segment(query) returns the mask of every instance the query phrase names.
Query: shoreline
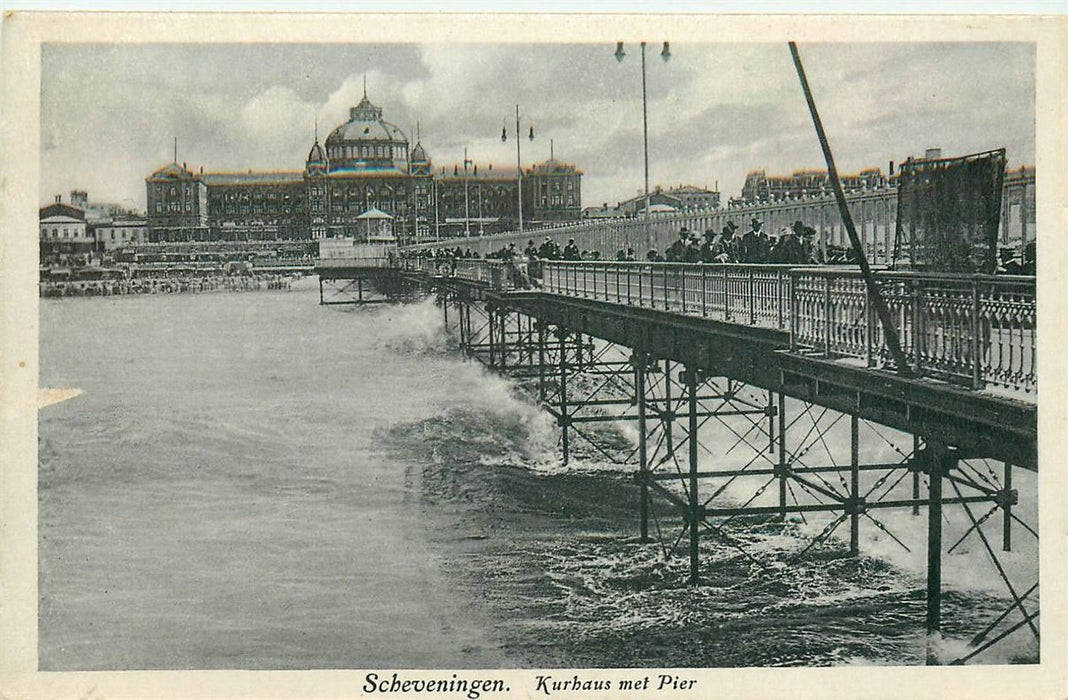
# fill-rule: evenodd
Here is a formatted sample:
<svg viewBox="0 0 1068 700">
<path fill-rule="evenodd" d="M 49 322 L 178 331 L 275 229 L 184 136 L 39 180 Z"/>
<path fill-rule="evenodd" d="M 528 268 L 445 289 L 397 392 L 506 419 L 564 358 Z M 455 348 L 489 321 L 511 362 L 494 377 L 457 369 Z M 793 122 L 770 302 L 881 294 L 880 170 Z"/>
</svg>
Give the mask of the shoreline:
<svg viewBox="0 0 1068 700">
<path fill-rule="evenodd" d="M 189 293 L 258 291 L 263 290 L 290 290 L 295 279 L 292 275 L 272 273 L 263 275 L 216 277 L 157 277 L 114 280 L 46 281 L 39 282 L 39 298 L 55 298 Z"/>
</svg>

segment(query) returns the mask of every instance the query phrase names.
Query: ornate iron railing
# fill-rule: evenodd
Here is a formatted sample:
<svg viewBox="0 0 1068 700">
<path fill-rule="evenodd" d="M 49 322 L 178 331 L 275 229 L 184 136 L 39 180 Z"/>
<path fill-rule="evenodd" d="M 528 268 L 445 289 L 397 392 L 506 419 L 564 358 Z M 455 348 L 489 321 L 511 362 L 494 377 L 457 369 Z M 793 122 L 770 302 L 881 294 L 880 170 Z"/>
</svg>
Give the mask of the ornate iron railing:
<svg viewBox="0 0 1068 700">
<path fill-rule="evenodd" d="M 548 262 L 544 264 L 543 286 L 545 291 L 683 313 L 752 325 L 786 328 L 791 267 L 779 265 L 760 265 L 615 262 Z"/>
<path fill-rule="evenodd" d="M 402 269 L 421 272 L 431 275 L 460 278 L 484 283 L 494 290 L 503 291 L 509 290 L 521 285 L 517 285 L 518 268 L 514 265 L 497 260 L 454 258 L 403 258 L 399 262 Z"/>
<path fill-rule="evenodd" d="M 789 332 L 791 349 L 817 352 L 827 358 L 855 358 L 870 367 L 886 367 L 892 363 L 881 328 L 859 271 L 849 267 L 580 261 L 548 261 L 541 263 L 541 289 L 546 292 L 710 318 L 740 324 L 782 329 Z M 978 389 L 992 386 L 1031 392 L 1037 389 L 1036 358 L 1037 352 L 1035 282 L 1033 277 L 940 274 L 876 271 L 876 278 L 908 362 L 914 374 L 941 377 Z M 432 273 L 476 280 L 502 291 L 525 286 L 527 279 L 525 267 L 492 260 L 459 260 L 439 263 L 426 259 L 407 259 L 404 265 Z"/>
<path fill-rule="evenodd" d="M 314 261 L 314 266 L 321 268 L 371 268 L 388 267 L 393 264 L 393 259 L 385 256 L 377 256 L 375 257 L 351 257 L 321 258 Z"/>
</svg>

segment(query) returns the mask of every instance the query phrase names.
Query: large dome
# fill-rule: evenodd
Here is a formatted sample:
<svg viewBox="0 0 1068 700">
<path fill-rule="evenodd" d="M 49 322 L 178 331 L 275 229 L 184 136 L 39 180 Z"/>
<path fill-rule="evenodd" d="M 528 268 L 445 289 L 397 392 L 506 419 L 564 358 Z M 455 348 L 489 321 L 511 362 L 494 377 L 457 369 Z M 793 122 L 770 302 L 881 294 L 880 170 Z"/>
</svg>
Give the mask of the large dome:
<svg viewBox="0 0 1068 700">
<path fill-rule="evenodd" d="M 349 120 L 333 130 L 326 140 L 326 149 L 331 171 L 342 170 L 407 169 L 409 140 L 399 127 L 382 119 L 382 110 L 364 95 L 359 104 L 351 108 Z"/>
</svg>

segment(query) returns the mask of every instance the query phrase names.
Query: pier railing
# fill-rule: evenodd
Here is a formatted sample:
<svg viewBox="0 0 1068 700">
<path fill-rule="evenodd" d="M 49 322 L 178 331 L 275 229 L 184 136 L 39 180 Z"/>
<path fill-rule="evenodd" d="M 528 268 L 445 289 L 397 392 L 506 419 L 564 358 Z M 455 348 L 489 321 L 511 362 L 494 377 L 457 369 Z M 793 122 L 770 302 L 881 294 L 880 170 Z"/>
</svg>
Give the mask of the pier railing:
<svg viewBox="0 0 1068 700">
<path fill-rule="evenodd" d="M 315 267 L 324 268 L 343 268 L 347 269 L 356 268 L 373 268 L 390 267 L 393 263 L 393 258 L 382 256 L 374 256 L 372 257 L 334 257 L 320 258 L 315 261 Z"/>
<path fill-rule="evenodd" d="M 544 291 L 711 318 L 736 323 L 789 330 L 791 349 L 814 350 L 829 358 L 857 358 L 872 368 L 890 363 L 889 351 L 859 271 L 852 267 L 614 262 L 546 262 L 543 281 Z M 976 389 L 991 385 L 1027 391 L 1037 389 L 1035 283 L 1032 277 L 938 274 L 879 271 L 875 275 L 913 372 L 922 375 L 938 375 L 958 380 Z"/>
<path fill-rule="evenodd" d="M 407 269 L 480 281 L 501 292 L 525 286 L 528 273 L 541 274 L 541 289 L 546 292 L 715 319 L 745 325 L 788 330 L 791 349 L 817 353 L 828 358 L 854 358 L 873 368 L 892 363 L 884 336 L 859 271 L 854 267 L 578 261 L 546 261 L 533 270 L 496 260 L 464 259 L 440 261 L 416 258 L 402 261 Z M 1034 277 L 916 273 L 877 271 L 875 275 L 910 367 L 915 374 L 942 377 L 977 389 L 993 386 L 1029 392 L 1037 389 L 1036 356 L 1037 352 L 1035 286 Z"/>
<path fill-rule="evenodd" d="M 517 269 L 514 265 L 497 260 L 454 258 L 402 258 L 400 262 L 401 267 L 406 270 L 441 276 L 454 277 L 485 283 L 494 290 L 509 290 L 516 286 Z"/>
</svg>

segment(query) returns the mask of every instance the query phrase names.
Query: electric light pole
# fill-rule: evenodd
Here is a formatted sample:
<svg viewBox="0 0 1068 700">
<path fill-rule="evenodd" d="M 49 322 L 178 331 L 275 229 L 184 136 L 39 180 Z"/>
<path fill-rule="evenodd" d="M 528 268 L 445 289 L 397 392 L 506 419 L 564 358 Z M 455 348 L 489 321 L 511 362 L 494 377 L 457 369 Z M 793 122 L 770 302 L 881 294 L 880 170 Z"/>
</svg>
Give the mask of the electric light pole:
<svg viewBox="0 0 1068 700">
<path fill-rule="evenodd" d="M 648 138 L 646 61 L 645 56 L 646 42 L 640 42 L 641 54 L 642 97 L 643 115 L 643 140 L 644 162 L 644 218 L 647 248 L 653 248 L 653 242 L 650 223 L 649 165 Z M 615 55 L 617 61 L 621 63 L 625 57 L 624 42 L 618 41 Z M 661 57 L 665 63 L 670 59 L 669 42 L 665 41 L 661 53 Z"/>
<path fill-rule="evenodd" d="M 481 181 L 478 185 L 478 196 L 479 200 L 478 213 L 480 221 L 479 222 L 479 235 L 483 237 L 484 233 L 483 201 L 482 185 Z"/>
<path fill-rule="evenodd" d="M 472 163 L 468 158 L 467 148 L 465 148 L 463 165 L 464 169 L 464 184 L 465 206 L 465 236 L 470 238 L 470 219 L 469 196 L 469 191 L 468 168 Z"/>
<path fill-rule="evenodd" d="M 522 188 L 521 148 L 520 129 L 520 120 L 519 107 L 517 103 L 515 107 L 515 127 L 517 159 L 517 184 L 518 214 L 518 230 L 521 234 L 523 227 Z M 507 141 L 507 128 L 505 125 L 502 129 L 501 139 L 503 143 Z M 529 140 L 534 141 L 534 132 L 532 124 L 529 128 Z"/>
</svg>

